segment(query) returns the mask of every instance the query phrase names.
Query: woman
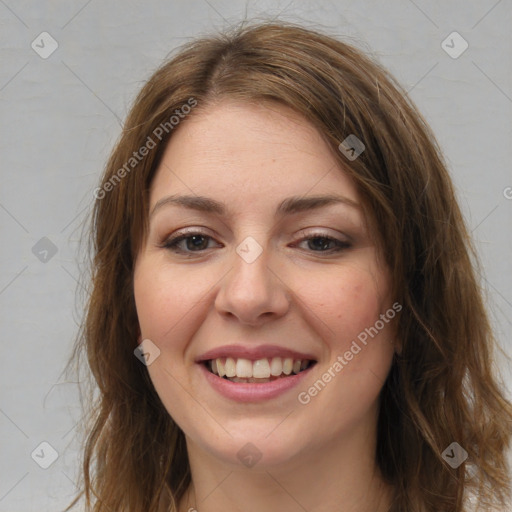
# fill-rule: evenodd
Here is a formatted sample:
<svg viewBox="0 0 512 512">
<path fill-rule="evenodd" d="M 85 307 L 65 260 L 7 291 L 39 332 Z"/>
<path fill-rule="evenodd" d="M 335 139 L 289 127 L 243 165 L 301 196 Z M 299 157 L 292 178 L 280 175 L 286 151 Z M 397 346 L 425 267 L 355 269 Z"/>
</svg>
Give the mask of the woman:
<svg viewBox="0 0 512 512">
<path fill-rule="evenodd" d="M 493 338 L 473 268 L 473 250 L 441 154 L 430 130 L 402 89 L 382 68 L 354 48 L 319 33 L 291 25 L 266 23 L 199 40 L 186 46 L 151 77 L 138 96 L 95 195 L 93 285 L 82 335 L 76 349 L 85 352 L 100 394 L 92 412 L 83 466 L 87 508 L 96 511 L 196 511 L 245 510 L 385 512 L 505 510 L 510 492 L 510 474 L 506 461 L 512 409 L 492 372 Z"/>
</svg>

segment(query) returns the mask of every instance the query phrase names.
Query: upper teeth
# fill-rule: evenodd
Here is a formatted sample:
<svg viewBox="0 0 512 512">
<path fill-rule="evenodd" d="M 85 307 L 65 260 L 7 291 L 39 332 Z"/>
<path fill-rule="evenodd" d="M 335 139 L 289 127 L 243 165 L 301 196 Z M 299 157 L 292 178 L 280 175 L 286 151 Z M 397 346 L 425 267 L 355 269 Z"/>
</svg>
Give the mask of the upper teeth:
<svg viewBox="0 0 512 512">
<path fill-rule="evenodd" d="M 227 358 L 218 358 L 210 361 L 210 370 L 221 377 L 235 378 L 233 377 L 244 378 L 270 378 L 271 375 L 276 377 L 282 374 L 289 375 L 293 372 L 297 374 L 308 366 L 309 360 L 295 360 L 292 358 L 286 358 L 274 357 L 270 359 L 266 358 L 254 361 L 242 358 L 237 359 L 229 357 Z"/>
</svg>

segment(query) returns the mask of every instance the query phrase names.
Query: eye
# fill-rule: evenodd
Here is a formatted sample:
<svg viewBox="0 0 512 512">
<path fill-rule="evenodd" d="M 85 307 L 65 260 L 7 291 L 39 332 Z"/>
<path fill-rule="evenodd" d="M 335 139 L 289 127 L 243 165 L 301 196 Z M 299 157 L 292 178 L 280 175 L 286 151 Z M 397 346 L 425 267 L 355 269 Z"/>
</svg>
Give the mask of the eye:
<svg viewBox="0 0 512 512">
<path fill-rule="evenodd" d="M 310 250 L 314 252 L 329 253 L 339 252 L 346 249 L 350 248 L 352 246 L 349 242 L 335 238 L 324 233 L 314 233 L 310 235 L 301 239 L 299 243 L 307 242 L 307 245 Z"/>
<path fill-rule="evenodd" d="M 163 247 L 177 253 L 185 254 L 189 254 L 192 252 L 202 252 L 208 248 L 208 242 L 213 240 L 213 238 L 205 234 L 198 232 L 191 232 L 179 234 L 167 240 L 162 246 Z"/>
<path fill-rule="evenodd" d="M 201 253 L 208 249 L 214 247 L 209 244 L 215 240 L 208 235 L 200 232 L 190 232 L 186 233 L 179 233 L 165 241 L 162 245 L 162 247 L 176 253 L 192 256 L 192 253 Z M 350 248 L 351 244 L 346 241 L 338 239 L 324 233 L 314 233 L 301 239 L 295 245 L 299 246 L 305 242 L 307 243 L 307 250 L 319 253 L 335 253 Z"/>
</svg>

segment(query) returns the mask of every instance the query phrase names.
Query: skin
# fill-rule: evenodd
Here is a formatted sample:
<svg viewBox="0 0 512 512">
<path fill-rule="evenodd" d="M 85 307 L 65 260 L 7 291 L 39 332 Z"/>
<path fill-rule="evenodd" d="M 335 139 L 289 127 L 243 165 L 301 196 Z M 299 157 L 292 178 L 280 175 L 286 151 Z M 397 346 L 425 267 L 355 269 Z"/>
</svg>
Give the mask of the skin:
<svg viewBox="0 0 512 512">
<path fill-rule="evenodd" d="M 319 512 L 341 510 L 348 512 L 385 511 L 389 506 L 390 489 L 384 484 L 375 463 L 376 429 L 379 394 L 391 366 L 394 348 L 394 324 L 390 321 L 306 406 L 298 401 L 298 393 L 307 391 L 366 328 L 371 327 L 391 305 L 389 270 L 378 260 L 375 242 L 370 238 L 361 209 L 342 203 L 280 217 L 275 214 L 276 207 L 285 197 L 336 194 L 360 203 L 356 188 L 315 128 L 294 112 L 278 104 L 256 105 L 225 100 L 191 115 L 173 134 L 150 188 L 150 213 L 161 199 L 172 194 L 201 195 L 226 203 L 229 213 L 225 216 L 191 210 L 177 205 L 163 205 L 151 215 L 148 236 L 136 260 L 134 287 L 141 339 L 150 339 L 162 353 L 147 369 L 164 406 L 185 433 L 193 483 L 180 504 L 180 512 L 195 508 L 200 512 L 281 510 Z M 258 403 L 237 403 L 218 394 L 207 382 L 194 359 L 210 349 L 227 344 L 257 345 L 272 344 L 316 355 L 317 363 L 299 386 L 274 399 Z M 195 243 L 183 241 L 178 246 L 192 256 L 181 255 L 162 245 L 185 227 L 206 236 Z M 250 235 L 264 250 L 254 262 L 248 264 L 234 249 Z M 253 468 L 244 467 L 236 453 L 249 442 L 256 446 L 262 457 Z M 317 239 L 317 231 L 352 245 L 338 252 L 328 250 L 338 245 Z"/>
</svg>

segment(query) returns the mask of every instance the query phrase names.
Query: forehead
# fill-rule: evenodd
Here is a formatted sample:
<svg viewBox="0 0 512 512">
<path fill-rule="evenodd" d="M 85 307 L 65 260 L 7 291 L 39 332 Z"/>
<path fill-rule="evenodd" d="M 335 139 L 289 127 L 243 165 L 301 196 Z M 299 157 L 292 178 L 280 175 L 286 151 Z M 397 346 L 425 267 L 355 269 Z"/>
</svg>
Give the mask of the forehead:
<svg viewBox="0 0 512 512">
<path fill-rule="evenodd" d="M 341 194 L 354 202 L 358 200 L 356 188 L 352 180 L 345 172 L 318 130 L 304 118 L 290 109 L 273 102 L 260 105 L 230 101 L 224 101 L 195 112 L 181 124 L 168 143 L 151 186 L 150 209 L 165 196 L 176 193 L 214 197 L 240 208 L 256 205 L 265 208 L 285 197 L 297 195 Z"/>
</svg>

